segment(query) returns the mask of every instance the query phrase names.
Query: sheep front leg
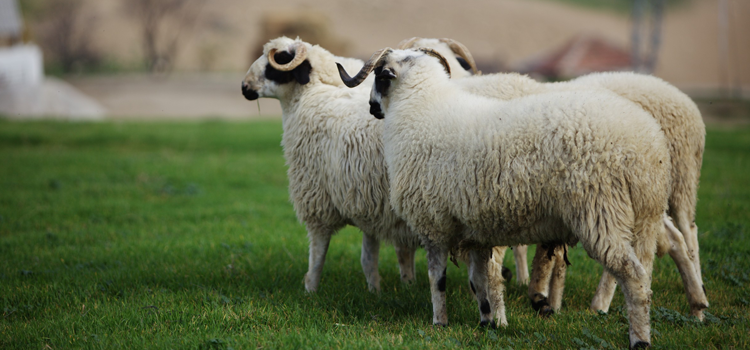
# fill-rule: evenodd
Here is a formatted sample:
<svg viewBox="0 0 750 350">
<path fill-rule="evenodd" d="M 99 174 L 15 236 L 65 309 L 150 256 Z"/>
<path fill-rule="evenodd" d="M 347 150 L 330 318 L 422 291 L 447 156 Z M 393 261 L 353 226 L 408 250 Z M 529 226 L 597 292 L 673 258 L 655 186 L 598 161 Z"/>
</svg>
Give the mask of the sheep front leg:
<svg viewBox="0 0 750 350">
<path fill-rule="evenodd" d="M 401 276 L 401 281 L 407 284 L 412 284 L 415 280 L 415 258 L 416 246 L 403 246 L 397 243 L 394 247 L 396 252 Z"/>
<path fill-rule="evenodd" d="M 492 249 L 477 249 L 469 251 L 469 270 L 470 284 L 477 300 L 480 312 L 480 326 L 485 327 L 489 325 L 495 327 L 494 323 L 490 324 L 493 320 L 492 309 L 489 299 L 488 264 L 492 253 Z M 500 297 L 500 304 L 504 303 Z M 504 320 L 500 319 L 501 325 Z"/>
<path fill-rule="evenodd" d="M 380 277 L 378 271 L 378 265 L 380 245 L 380 241 L 372 235 L 364 233 L 363 235 L 361 257 L 361 265 L 367 281 L 369 292 L 380 292 Z"/>
<path fill-rule="evenodd" d="M 549 306 L 552 308 L 553 312 L 559 312 L 561 308 L 564 289 L 565 285 L 565 281 L 568 263 L 566 257 L 567 245 L 563 244 L 555 246 L 553 261 L 554 259 L 554 268 L 552 271 L 551 278 L 549 284 Z"/>
<path fill-rule="evenodd" d="M 513 246 L 514 257 L 516 268 L 517 285 L 528 285 L 530 280 L 527 260 L 527 256 L 528 246 L 524 245 Z"/>
<path fill-rule="evenodd" d="M 316 292 L 318 288 L 325 259 L 333 231 L 328 228 L 316 225 L 308 224 L 309 252 L 309 262 L 308 271 L 305 275 L 305 288 L 307 292 Z"/>
<path fill-rule="evenodd" d="M 430 245 L 426 247 L 428 264 L 428 271 L 433 311 L 433 325 L 448 326 L 446 299 L 446 277 L 447 267 L 448 249 L 440 246 Z"/>
<path fill-rule="evenodd" d="M 505 285 L 503 284 L 507 281 L 503 273 L 503 262 L 506 251 L 506 247 L 501 247 L 497 246 L 492 249 L 492 255 L 487 264 L 488 278 L 488 289 L 490 305 L 494 313 L 495 321 L 492 323 L 497 322 L 503 327 L 507 326 L 507 320 L 505 311 L 504 298 Z M 473 282 L 472 284 L 470 280 L 470 285 L 472 288 L 472 292 L 474 292 Z"/>
<path fill-rule="evenodd" d="M 665 213 L 663 220 L 668 240 L 670 244 L 670 248 L 668 252 L 674 261 L 682 278 L 683 283 L 689 303 L 691 307 L 691 314 L 700 320 L 704 319 L 703 310 L 708 307 L 708 301 L 699 277 L 695 270 L 695 266 L 689 256 L 687 246 L 682 234 L 674 225 Z"/>
</svg>

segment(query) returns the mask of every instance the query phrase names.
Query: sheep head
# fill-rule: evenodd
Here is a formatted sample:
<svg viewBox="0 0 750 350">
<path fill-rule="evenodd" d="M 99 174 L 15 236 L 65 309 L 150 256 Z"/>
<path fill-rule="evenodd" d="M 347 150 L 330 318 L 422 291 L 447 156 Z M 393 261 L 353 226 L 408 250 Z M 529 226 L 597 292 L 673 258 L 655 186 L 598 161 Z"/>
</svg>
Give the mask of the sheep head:
<svg viewBox="0 0 750 350">
<path fill-rule="evenodd" d="M 427 56 L 434 58 L 440 63 L 449 78 L 451 74 L 450 66 L 445 58 L 439 53 L 431 49 L 407 50 L 394 50 L 390 48 L 385 48 L 375 52 L 358 73 L 353 78 L 349 75 L 341 64 L 337 63 L 340 76 L 345 85 L 351 88 L 355 87 L 362 83 L 370 73 L 374 71 L 375 75 L 374 87 L 371 91 L 370 104 L 370 113 L 378 119 L 384 118 L 384 113 L 382 107 L 383 99 L 388 96 L 392 88 L 392 81 L 399 79 L 409 68 L 414 67 L 421 58 Z M 427 70 L 426 74 L 434 74 L 434 72 Z"/>
<path fill-rule="evenodd" d="M 470 71 L 473 75 L 481 75 L 481 71 L 477 68 L 475 60 L 467 48 L 461 43 L 455 40 L 448 38 L 433 39 L 427 38 L 414 37 L 406 39 L 399 43 L 398 49 L 410 49 L 429 48 L 435 50 L 448 59 L 455 73 L 455 77 L 459 78 L 468 75 Z M 460 66 L 463 72 L 457 68 Z"/>
<path fill-rule="evenodd" d="M 281 37 L 273 40 L 264 45 L 264 54 L 253 63 L 247 73 L 242 83 L 242 92 L 246 99 L 254 100 L 260 97 L 279 97 L 292 88 L 290 83 L 304 85 L 309 83 L 312 67 L 309 58 L 310 45 L 299 40 L 295 40 L 285 37 Z"/>
</svg>

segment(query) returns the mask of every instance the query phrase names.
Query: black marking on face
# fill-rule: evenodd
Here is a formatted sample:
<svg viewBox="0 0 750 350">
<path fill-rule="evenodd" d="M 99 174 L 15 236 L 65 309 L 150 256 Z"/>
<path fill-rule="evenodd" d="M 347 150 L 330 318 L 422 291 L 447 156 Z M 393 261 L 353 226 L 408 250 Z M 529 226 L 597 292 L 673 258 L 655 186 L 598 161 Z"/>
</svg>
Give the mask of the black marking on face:
<svg viewBox="0 0 750 350">
<path fill-rule="evenodd" d="M 273 81 L 279 84 L 283 84 L 295 81 L 301 85 L 305 85 L 310 81 L 309 76 L 312 69 L 311 65 L 308 60 L 304 60 L 301 64 L 291 71 L 280 71 L 274 68 L 268 63 L 264 72 L 266 79 Z M 280 56 L 283 52 L 279 52 L 274 57 Z M 277 60 L 278 63 L 283 64 L 279 61 Z"/>
<path fill-rule="evenodd" d="M 396 77 L 394 73 L 382 65 L 375 68 L 375 91 L 383 97 L 385 97 L 388 95 L 388 91 L 392 79 Z"/>
<path fill-rule="evenodd" d="M 295 56 L 286 51 L 279 51 L 281 52 L 277 52 L 274 56 L 274 60 L 279 64 L 286 64 L 290 62 L 291 62 L 294 57 Z"/>
<path fill-rule="evenodd" d="M 383 113 L 380 105 L 378 102 L 370 101 L 369 100 L 370 110 L 370 114 L 374 116 L 375 118 L 379 119 L 383 119 L 384 117 L 384 113 Z"/>
<path fill-rule="evenodd" d="M 470 281 L 470 286 L 473 293 L 476 294 L 476 290 L 474 285 L 473 282 Z"/>
<path fill-rule="evenodd" d="M 446 273 L 447 269 L 445 269 L 441 277 L 438 281 L 437 286 L 439 291 L 441 292 L 445 292 L 446 288 Z"/>
<path fill-rule="evenodd" d="M 489 303 L 487 299 L 484 299 L 481 303 L 480 310 L 482 313 L 483 314 L 488 314 L 491 312 L 491 308 Z"/>
<path fill-rule="evenodd" d="M 462 68 L 468 71 L 472 70 L 471 69 L 471 67 L 469 64 L 464 58 L 460 57 L 456 57 L 457 62 L 458 61 Z"/>
</svg>

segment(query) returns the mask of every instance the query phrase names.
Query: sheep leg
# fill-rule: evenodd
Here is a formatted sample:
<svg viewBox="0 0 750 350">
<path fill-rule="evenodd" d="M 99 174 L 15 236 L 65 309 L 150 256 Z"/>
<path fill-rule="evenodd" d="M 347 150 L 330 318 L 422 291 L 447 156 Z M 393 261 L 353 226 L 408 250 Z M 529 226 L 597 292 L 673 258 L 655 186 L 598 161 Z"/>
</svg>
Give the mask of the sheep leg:
<svg viewBox="0 0 750 350">
<path fill-rule="evenodd" d="M 673 214 L 673 218 L 684 238 L 685 244 L 687 245 L 688 253 L 694 265 L 698 280 L 701 281 L 701 286 L 703 287 L 699 254 L 699 245 L 697 235 L 697 227 L 693 221 L 692 223 L 686 210 L 677 209 Z"/>
<path fill-rule="evenodd" d="M 708 307 L 708 300 L 702 288 L 702 284 L 695 270 L 695 266 L 687 253 L 688 249 L 684 240 L 681 232 L 676 228 L 668 217 L 664 215 L 663 220 L 670 246 L 669 253 L 676 265 L 681 276 L 688 300 L 691 307 L 691 314 L 700 320 L 704 319 L 703 310 Z"/>
<path fill-rule="evenodd" d="M 430 245 L 426 247 L 428 264 L 428 274 L 430 286 L 433 311 L 433 325 L 447 326 L 448 322 L 446 302 L 446 275 L 447 267 L 448 249 L 440 246 Z"/>
<path fill-rule="evenodd" d="M 605 255 L 597 255 L 595 251 L 590 252 L 590 256 L 595 256 L 604 266 L 608 274 L 612 275 L 621 286 L 626 302 L 629 321 L 629 339 L 631 348 L 642 348 L 650 346 L 650 310 L 652 293 L 651 288 L 651 275 L 656 247 L 656 239 L 663 229 L 662 218 L 658 216 L 649 221 L 644 221 L 641 231 L 633 235 L 637 239 L 630 245 L 623 240 L 612 243 L 607 247 L 601 247 Z M 604 234 L 611 235 L 616 234 L 612 229 Z"/>
<path fill-rule="evenodd" d="M 318 288 L 322 271 L 333 230 L 315 225 L 308 224 L 309 250 L 309 262 L 308 271 L 305 275 L 305 288 L 307 292 L 316 292 Z"/>
<path fill-rule="evenodd" d="M 565 259 L 566 250 L 567 248 L 565 244 L 555 246 L 553 261 L 554 259 L 554 268 L 551 274 L 551 278 L 549 284 L 549 305 L 554 312 L 559 312 L 561 308 L 567 269 L 567 263 Z"/>
<path fill-rule="evenodd" d="M 600 281 L 590 307 L 592 311 L 599 311 L 607 313 L 614 295 L 616 289 L 617 283 L 616 279 L 605 269 L 602 274 Z"/>
<path fill-rule="evenodd" d="M 529 275 L 527 259 L 527 255 L 528 247 L 524 245 L 513 246 L 514 257 L 516 268 L 517 285 L 529 285 Z"/>
<path fill-rule="evenodd" d="M 401 278 L 401 281 L 408 284 L 413 284 L 415 280 L 415 257 L 416 247 L 395 245 L 394 247 L 397 255 Z"/>
<path fill-rule="evenodd" d="M 531 301 L 532 308 L 543 316 L 547 316 L 553 312 L 549 304 L 548 296 L 550 284 L 556 261 L 549 258 L 549 253 L 555 247 L 542 244 L 537 244 L 535 255 L 532 262 L 532 273 L 528 289 L 528 295 Z"/>
<path fill-rule="evenodd" d="M 485 327 L 489 325 L 496 327 L 491 323 L 493 319 L 492 310 L 489 297 L 489 289 L 488 266 L 492 253 L 492 249 L 478 249 L 469 251 L 469 270 L 470 284 L 477 300 L 480 312 L 480 326 Z M 498 267 L 502 271 L 502 264 Z M 500 319 L 501 324 L 504 321 Z M 500 303 L 503 302 L 501 297 Z M 507 320 L 504 322 L 507 324 Z"/>
<path fill-rule="evenodd" d="M 369 292 L 380 292 L 380 277 L 378 271 L 378 264 L 380 245 L 380 241 L 375 237 L 369 234 L 364 233 L 363 235 L 361 257 L 361 265 L 367 281 Z"/>
<path fill-rule="evenodd" d="M 489 284 L 488 287 L 489 299 L 491 310 L 494 310 L 494 322 L 498 322 L 503 327 L 507 326 L 507 321 L 504 302 L 504 294 L 506 278 L 503 275 L 503 262 L 507 247 L 501 246 L 497 246 L 492 248 L 492 255 L 487 264 L 488 280 Z M 470 285 L 472 288 L 472 292 L 474 292 L 474 286 L 470 279 Z"/>
</svg>

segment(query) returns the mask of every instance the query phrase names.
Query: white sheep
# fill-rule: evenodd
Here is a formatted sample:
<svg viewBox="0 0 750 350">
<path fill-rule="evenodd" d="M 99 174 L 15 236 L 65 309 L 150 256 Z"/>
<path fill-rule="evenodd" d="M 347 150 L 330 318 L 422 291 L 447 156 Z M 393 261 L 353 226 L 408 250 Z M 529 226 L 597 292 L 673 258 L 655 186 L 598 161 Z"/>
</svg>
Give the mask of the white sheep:
<svg viewBox="0 0 750 350">
<path fill-rule="evenodd" d="M 560 92 L 528 96 L 508 102 L 467 93 L 441 71 L 451 71 L 444 58 L 432 50 L 412 51 L 383 49 L 375 53 L 354 78 L 350 78 L 341 65 L 338 70 L 347 86 L 357 86 L 374 68 L 376 77 L 371 95 L 378 95 L 385 124 L 383 139 L 393 209 L 418 233 L 427 251 L 434 324 L 446 324 L 444 276 L 447 256 L 452 248 L 466 249 L 470 257 L 470 278 L 476 290 L 482 323 L 489 322 L 492 316 L 487 297 L 487 262 L 492 246 L 552 242 L 572 243 L 580 241 L 589 255 L 601 263 L 620 282 L 627 301 L 630 324 L 629 338 L 631 347 L 649 346 L 650 340 L 649 320 L 651 269 L 669 193 L 671 166 L 664 136 L 656 122 L 638 106 L 610 92 L 600 91 Z M 551 230 L 562 226 L 567 230 Z"/>
<path fill-rule="evenodd" d="M 401 41 L 398 45 L 398 49 L 423 48 L 428 48 L 434 50 L 446 58 L 451 71 L 451 79 L 457 79 L 481 74 L 471 53 L 463 44 L 455 40 L 448 38 L 429 38 L 414 37 Z M 513 246 L 513 251 L 516 270 L 516 282 L 520 285 L 528 285 L 530 278 L 528 269 L 527 256 L 528 247 L 524 245 Z M 487 267 L 492 271 L 502 271 L 502 259 L 494 258 L 490 260 L 490 264 L 500 264 L 500 266 L 493 266 Z M 493 251 L 493 256 L 504 256 L 504 252 L 500 252 L 507 247 L 496 247 Z M 494 279 L 499 279 L 495 275 Z"/>
<path fill-rule="evenodd" d="M 495 74 L 462 79 L 455 82 L 466 91 L 479 95 L 505 100 L 510 100 L 529 95 L 554 92 L 597 88 L 610 91 L 637 104 L 654 118 L 664 132 L 669 148 L 672 167 L 672 178 L 668 212 L 671 217 L 676 219 L 681 230 L 675 231 L 669 218 L 665 214 L 662 220 L 666 229 L 661 241 L 660 255 L 667 251 L 675 262 L 681 275 L 692 314 L 703 320 L 703 311 L 709 304 L 701 281 L 696 227 L 694 223 L 697 189 L 704 146 L 705 128 L 699 111 L 691 99 L 673 86 L 656 77 L 628 72 L 612 72 L 591 74 L 570 82 L 540 83 L 526 76 L 515 74 Z M 535 258 L 532 279 L 529 290 L 529 295 L 535 308 L 544 308 L 549 294 L 549 304 L 552 310 L 559 311 L 564 283 L 564 263 L 559 259 L 544 261 L 540 258 Z M 607 312 L 617 284 L 605 271 L 591 305 L 592 309 Z M 543 246 L 536 254 L 544 256 L 561 256 L 564 247 L 560 246 L 555 253 L 548 253 Z"/>
<path fill-rule="evenodd" d="M 378 273 L 378 258 L 380 241 L 392 242 L 396 249 L 402 280 L 408 282 L 414 279 L 414 252 L 420 243 L 404 222 L 394 214 L 389 203 L 387 181 L 381 139 L 383 123 L 373 119 L 367 112 L 369 88 L 349 89 L 342 84 L 333 62 L 343 62 L 352 69 L 360 69 L 363 61 L 337 57 L 321 47 L 285 37 L 270 40 L 265 46 L 263 55 L 252 64 L 242 84 L 243 95 L 251 101 L 260 97 L 276 98 L 281 102 L 283 127 L 282 145 L 288 169 L 290 199 L 299 220 L 306 225 L 310 242 L 308 271 L 305 276 L 305 289 L 311 293 L 317 290 L 331 236 L 347 224 L 357 226 L 363 233 L 361 264 L 370 290 L 380 291 L 380 277 Z"/>
<path fill-rule="evenodd" d="M 705 140 L 705 127 L 698 109 L 689 97 L 668 83 L 652 76 L 625 72 L 611 72 L 590 74 L 569 82 L 545 84 L 517 74 L 492 74 L 479 79 L 475 77 L 460 82 L 468 91 L 488 97 L 508 100 L 531 94 L 585 88 L 604 88 L 638 104 L 653 116 L 662 128 L 669 144 L 673 170 L 672 191 L 669 202 L 669 213 L 678 223 L 680 230 L 675 230 L 670 218 L 665 215 L 664 220 L 667 235 L 659 250 L 659 257 L 667 251 L 675 262 L 682 277 L 692 314 L 702 320 L 703 310 L 709 306 L 701 278 L 700 262 L 698 254 L 697 228 L 694 222 L 697 192 Z M 567 262 L 563 259 L 566 246 L 539 246 L 533 264 L 534 274 L 528 289 L 533 308 L 545 314 L 560 310 Z M 436 39 L 412 38 L 401 42 L 398 48 L 430 48 L 436 50 L 447 59 L 454 77 L 467 77 L 470 71 L 479 72 L 469 51 L 461 44 L 459 50 L 452 49 L 451 39 Z M 605 271 L 591 307 L 595 310 L 608 311 L 616 286 L 615 282 Z M 519 266 L 519 257 L 516 253 L 516 265 Z M 527 260 L 524 254 L 522 265 Z"/>
</svg>

